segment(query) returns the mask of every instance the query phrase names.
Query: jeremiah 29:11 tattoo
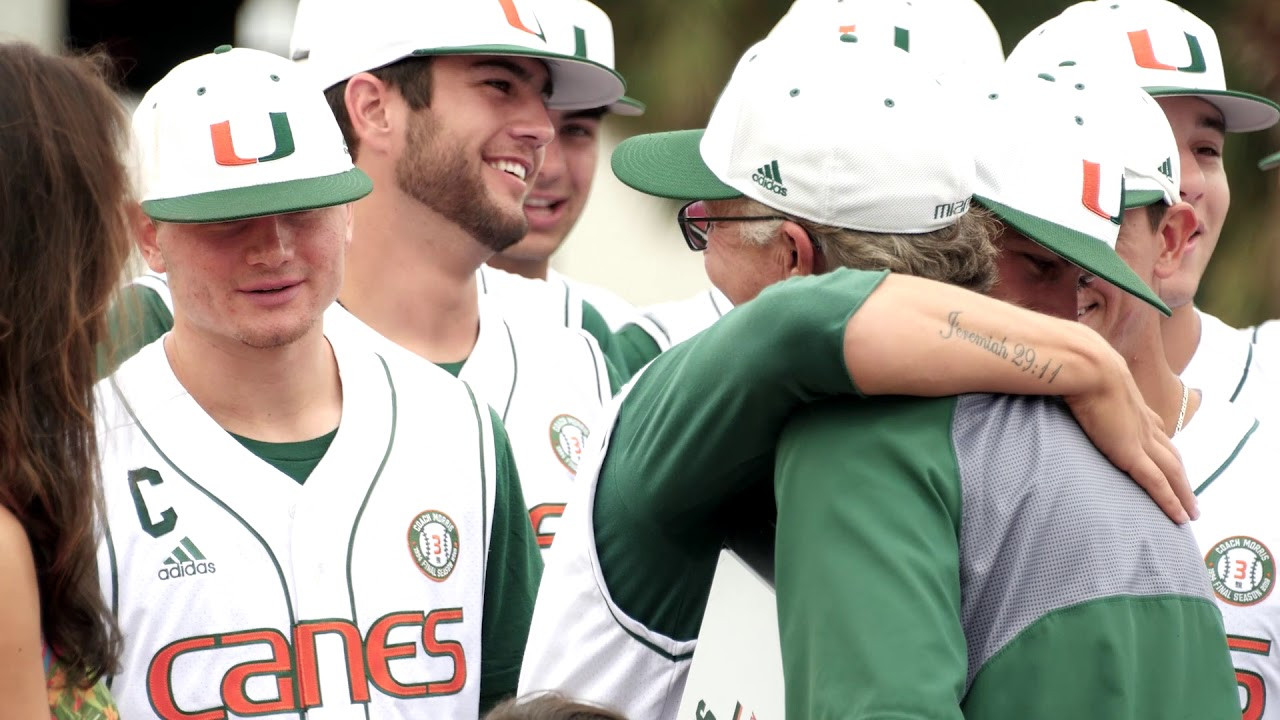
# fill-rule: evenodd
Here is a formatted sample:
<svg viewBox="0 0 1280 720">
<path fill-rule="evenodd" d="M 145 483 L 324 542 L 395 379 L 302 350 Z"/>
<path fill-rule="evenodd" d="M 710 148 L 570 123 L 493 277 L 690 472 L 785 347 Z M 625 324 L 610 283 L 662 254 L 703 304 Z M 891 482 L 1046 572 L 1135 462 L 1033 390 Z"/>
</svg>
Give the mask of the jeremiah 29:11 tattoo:
<svg viewBox="0 0 1280 720">
<path fill-rule="evenodd" d="M 1024 373 L 1029 373 L 1051 385 L 1064 365 L 1060 362 L 1055 363 L 1053 358 L 1039 359 L 1036 351 L 1033 347 L 1015 342 L 1011 354 L 1006 337 L 998 339 L 963 328 L 959 323 L 960 311 L 951 311 L 948 316 L 948 327 L 938 332 L 942 339 L 956 338 L 962 341 L 971 343 L 1003 359 L 1007 360 Z"/>
</svg>

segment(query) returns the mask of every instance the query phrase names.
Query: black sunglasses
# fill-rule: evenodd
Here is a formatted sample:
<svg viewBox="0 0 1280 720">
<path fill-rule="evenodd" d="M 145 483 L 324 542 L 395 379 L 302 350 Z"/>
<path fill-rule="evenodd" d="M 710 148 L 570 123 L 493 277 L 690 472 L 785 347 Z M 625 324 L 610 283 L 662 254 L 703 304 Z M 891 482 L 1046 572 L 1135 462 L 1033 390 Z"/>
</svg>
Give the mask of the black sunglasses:
<svg viewBox="0 0 1280 720">
<path fill-rule="evenodd" d="M 696 252 L 706 250 L 709 235 L 716 222 L 724 222 L 733 221 L 740 222 L 774 220 L 787 220 L 785 216 L 776 215 L 766 216 L 738 216 L 716 217 L 708 216 L 703 201 L 699 200 L 688 203 L 679 209 L 677 215 L 677 222 L 690 249 Z"/>
</svg>

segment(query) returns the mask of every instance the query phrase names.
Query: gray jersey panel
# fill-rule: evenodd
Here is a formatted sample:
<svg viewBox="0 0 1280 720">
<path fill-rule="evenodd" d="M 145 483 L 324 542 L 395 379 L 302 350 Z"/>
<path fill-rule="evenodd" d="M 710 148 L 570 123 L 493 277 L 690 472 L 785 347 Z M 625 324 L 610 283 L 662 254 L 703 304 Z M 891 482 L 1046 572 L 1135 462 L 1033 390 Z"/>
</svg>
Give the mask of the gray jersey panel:
<svg viewBox="0 0 1280 720">
<path fill-rule="evenodd" d="M 1191 528 L 1173 524 L 1135 483 L 1101 456 L 1058 399 L 968 394 L 958 401 L 952 435 L 962 480 L 961 572 L 962 620 L 967 641 L 969 666 L 965 692 L 983 665 L 1028 626 L 1051 612 L 1091 600 L 1119 595 L 1140 596 L 1175 594 L 1213 598 Z"/>
</svg>

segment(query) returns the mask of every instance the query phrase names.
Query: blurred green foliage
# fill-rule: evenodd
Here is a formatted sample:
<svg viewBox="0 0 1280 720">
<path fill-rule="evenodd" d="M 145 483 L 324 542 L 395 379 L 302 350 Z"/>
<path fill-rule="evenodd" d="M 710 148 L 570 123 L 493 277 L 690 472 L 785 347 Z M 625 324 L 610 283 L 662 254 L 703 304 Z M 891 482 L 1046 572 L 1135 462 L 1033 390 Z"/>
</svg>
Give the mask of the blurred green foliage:
<svg viewBox="0 0 1280 720">
<path fill-rule="evenodd" d="M 625 134 L 703 126 L 740 53 L 765 34 L 791 4 L 788 0 L 595 0 L 613 18 L 619 67 L 629 82 L 628 94 L 648 103 L 648 112 L 641 118 L 617 118 L 611 121 Z M 1280 130 L 1231 135 L 1226 146 L 1226 163 L 1233 200 L 1227 223 L 1197 299 L 1201 307 L 1240 327 L 1280 316 L 1280 191 L 1276 186 L 1280 171 L 1260 172 L 1255 165 L 1260 158 L 1280 148 Z M 1214 27 L 1222 47 L 1229 87 L 1280 99 L 1280 0 L 1190 0 L 1180 3 Z M 1072 3 L 1063 1 L 979 0 L 1000 32 L 1007 53 L 1024 34 Z"/>
</svg>

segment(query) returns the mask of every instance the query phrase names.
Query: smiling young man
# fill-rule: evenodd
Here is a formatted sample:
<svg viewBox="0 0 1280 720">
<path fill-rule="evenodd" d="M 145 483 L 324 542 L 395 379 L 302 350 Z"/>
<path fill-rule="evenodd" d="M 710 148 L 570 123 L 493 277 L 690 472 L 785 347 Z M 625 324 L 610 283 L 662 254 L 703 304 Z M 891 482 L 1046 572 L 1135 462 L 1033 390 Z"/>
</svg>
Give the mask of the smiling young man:
<svg viewBox="0 0 1280 720">
<path fill-rule="evenodd" d="M 520 684 L 521 692 L 552 688 L 616 707 L 631 717 L 674 718 L 698 637 L 718 554 L 724 544 L 772 545 L 774 443 L 788 418 L 807 404 L 837 395 L 858 406 L 867 394 L 943 395 L 982 388 L 1010 392 L 1068 392 L 1045 361 L 1073 343 L 1106 344 L 1078 323 L 1043 316 L 954 287 L 985 289 L 995 279 L 991 221 L 969 211 L 975 163 L 966 129 L 942 122 L 950 97 L 909 55 L 895 48 L 804 35 L 785 41 L 766 40 L 745 53 L 704 130 L 659 133 L 628 139 L 613 153 L 618 178 L 644 192 L 687 202 L 676 217 L 690 246 L 704 251 L 708 274 L 738 306 L 702 333 L 660 355 L 639 374 L 615 406 L 615 415 L 572 502 L 541 584 Z M 1031 484 L 1043 491 L 1080 484 L 1123 487 L 1127 522 L 1160 527 L 1186 548 L 1190 537 L 1173 525 L 1091 446 L 1057 403 L 1034 399 L 1024 404 L 1053 407 L 1055 427 L 1072 440 L 1068 460 Z M 1169 567 L 1199 569 L 1194 551 L 1154 560 L 1145 546 L 1141 553 L 1155 563 L 1143 571 L 1166 578 Z M 1035 427 L 991 431 L 1014 454 Z M 1123 441 L 1127 450 L 1170 447 L 1162 434 Z M 765 163 L 784 179 L 786 195 L 758 179 Z M 1108 509 L 1099 542 L 1113 537 L 1117 511 Z M 1069 350 L 1072 384 L 1089 364 Z M 1069 585 L 1076 563 L 1054 564 Z M 1158 427 L 1144 405 L 1132 420 Z M 832 584 L 823 578 L 802 587 L 809 595 Z M 1033 373 L 1025 349 L 1034 346 L 1041 357 Z M 1063 204 L 1080 201 L 1079 186 L 1067 189 Z M 1103 364 L 1124 362 L 1108 348 Z M 1015 474 L 1030 461 L 1009 460 Z M 845 426 L 845 437 L 870 429 Z M 1118 201 L 1120 177 L 1110 180 Z M 848 477 L 851 497 L 859 482 Z"/>
<path fill-rule="evenodd" d="M 1080 321 L 1096 330 L 1124 356 L 1147 404 L 1161 415 L 1186 466 L 1189 478 L 1199 497 L 1203 515 L 1193 526 L 1225 625 L 1240 690 L 1241 716 L 1254 720 L 1279 717 L 1273 697 L 1280 685 L 1280 596 L 1274 595 L 1275 559 L 1270 550 L 1280 545 L 1269 496 L 1277 437 L 1271 423 L 1260 422 L 1228 398 L 1203 395 L 1177 376 L 1166 359 L 1161 316 L 1106 281 L 1089 277 L 1079 292 Z M 1130 188 L 1143 187 L 1157 191 L 1151 204 L 1126 209 L 1115 250 L 1140 277 L 1159 292 L 1164 282 L 1176 279 L 1188 240 L 1201 224 L 1193 208 L 1179 197 L 1179 167 L 1171 161 L 1178 148 L 1162 112 L 1155 110 L 1155 120 L 1135 116 L 1127 132 L 1126 147 L 1134 150 L 1126 172 Z"/>
<path fill-rule="evenodd" d="M 1162 283 L 1162 298 L 1173 311 L 1162 334 L 1169 363 L 1194 388 L 1242 404 L 1246 411 L 1264 418 L 1275 409 L 1273 370 L 1265 349 L 1252 346 L 1250 337 L 1194 306 L 1194 296 L 1218 241 L 1228 213 L 1231 196 L 1221 154 L 1228 134 L 1266 129 L 1280 120 L 1280 107 L 1266 98 L 1228 89 L 1217 39 L 1213 29 L 1187 10 L 1165 0 L 1120 0 L 1077 3 L 1028 34 L 1010 55 L 1009 63 L 1049 67 L 1066 62 L 1105 68 L 1127 83 L 1146 89 L 1159 102 L 1177 139 L 1181 177 L 1180 197 L 1194 208 L 1198 222 L 1184 252 L 1179 271 Z"/>
<path fill-rule="evenodd" d="M 334 332 L 349 332 L 391 353 L 401 348 L 448 369 L 476 389 L 478 397 L 497 411 L 510 435 L 539 547 L 549 548 L 578 465 L 583 442 L 613 388 L 606 361 L 594 340 L 580 331 L 515 316 L 480 292 L 477 271 L 490 256 L 522 239 L 529 230 L 524 205 L 554 134 L 548 109 L 596 108 L 618 101 L 625 88 L 615 72 L 588 59 L 557 53 L 538 33 L 550 32 L 558 17 L 537 1 L 484 0 L 462 3 L 425 3 L 414 0 L 373 0 L 369 2 L 316 2 L 299 5 L 307 36 L 295 39 L 295 53 L 327 88 L 326 95 L 356 164 L 373 178 L 374 191 L 354 206 L 352 248 L 347 257 L 345 282 L 329 321 Z"/>
<path fill-rule="evenodd" d="M 502 425 L 466 385 L 419 358 L 376 353 L 357 338 L 330 332 L 322 318 L 340 291 L 353 202 L 371 192 L 370 178 L 354 167 L 320 89 L 302 69 L 270 53 L 225 47 L 177 66 L 143 97 L 133 121 L 141 163 L 140 249 L 151 270 L 165 274 L 172 293 L 173 327 L 100 384 L 106 543 L 98 551 L 103 588 L 124 633 L 123 657 L 112 687 L 124 716 L 341 716 L 474 718 L 514 689 L 541 564 Z"/>
<path fill-rule="evenodd" d="M 625 96 L 607 106 L 577 110 L 553 110 L 549 113 L 556 130 L 555 138 L 546 147 L 543 166 L 524 206 L 530 230 L 521 241 L 490 258 L 488 266 L 527 278 L 538 279 L 565 286 L 565 292 L 575 291 L 599 311 L 612 330 L 634 319 L 636 309 L 611 291 L 567 278 L 550 267 L 550 261 L 580 219 L 593 185 L 600 144 L 601 124 L 608 115 L 638 116 L 644 113 L 645 105 L 635 99 Z M 560 0 L 558 8 L 561 13 L 547 40 L 567 54 L 577 54 L 610 68 L 614 67 L 614 34 L 611 20 L 605 12 L 587 0 Z M 502 282 L 501 274 L 493 273 L 488 283 Z"/>
</svg>

